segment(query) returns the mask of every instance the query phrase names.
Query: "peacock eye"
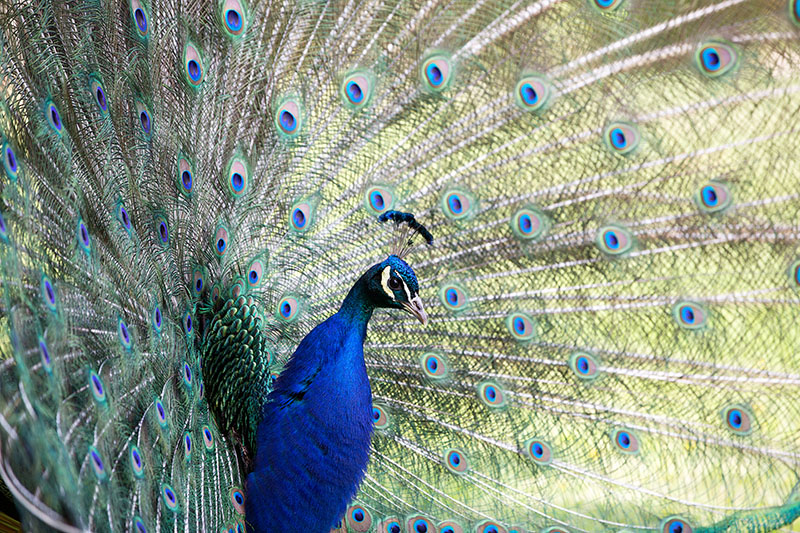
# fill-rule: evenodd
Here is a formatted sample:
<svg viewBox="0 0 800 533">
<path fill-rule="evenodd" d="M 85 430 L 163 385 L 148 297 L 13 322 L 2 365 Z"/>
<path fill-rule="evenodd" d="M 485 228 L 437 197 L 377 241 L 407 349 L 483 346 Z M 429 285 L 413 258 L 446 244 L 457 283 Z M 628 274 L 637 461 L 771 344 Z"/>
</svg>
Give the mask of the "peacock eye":
<svg viewBox="0 0 800 533">
<path fill-rule="evenodd" d="M 401 283 L 399 279 L 394 277 L 391 277 L 388 282 L 389 287 L 393 290 L 397 290 L 401 287 Z"/>
</svg>

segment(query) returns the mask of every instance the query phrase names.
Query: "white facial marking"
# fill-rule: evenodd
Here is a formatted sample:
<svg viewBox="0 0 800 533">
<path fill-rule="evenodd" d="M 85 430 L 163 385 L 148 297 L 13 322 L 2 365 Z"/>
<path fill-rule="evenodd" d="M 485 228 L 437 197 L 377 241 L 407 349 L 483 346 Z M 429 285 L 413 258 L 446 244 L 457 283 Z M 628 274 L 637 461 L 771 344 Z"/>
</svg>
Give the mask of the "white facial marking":
<svg viewBox="0 0 800 533">
<path fill-rule="evenodd" d="M 392 290 L 388 286 L 388 281 L 391 275 L 391 267 L 387 265 L 382 272 L 381 284 L 384 290 L 390 298 L 394 299 L 394 294 Z"/>
</svg>

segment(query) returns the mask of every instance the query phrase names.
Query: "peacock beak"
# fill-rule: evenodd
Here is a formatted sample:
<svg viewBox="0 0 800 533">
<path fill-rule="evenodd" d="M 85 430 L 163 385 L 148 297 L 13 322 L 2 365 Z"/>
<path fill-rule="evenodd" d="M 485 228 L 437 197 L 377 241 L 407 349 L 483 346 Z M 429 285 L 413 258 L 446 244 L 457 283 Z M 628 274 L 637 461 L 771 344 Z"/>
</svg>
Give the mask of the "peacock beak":
<svg viewBox="0 0 800 533">
<path fill-rule="evenodd" d="M 424 309 L 421 299 L 418 295 L 407 302 L 403 302 L 402 305 L 404 309 L 409 313 L 417 318 L 421 322 L 423 326 L 427 325 L 428 321 L 428 316 Z"/>
</svg>

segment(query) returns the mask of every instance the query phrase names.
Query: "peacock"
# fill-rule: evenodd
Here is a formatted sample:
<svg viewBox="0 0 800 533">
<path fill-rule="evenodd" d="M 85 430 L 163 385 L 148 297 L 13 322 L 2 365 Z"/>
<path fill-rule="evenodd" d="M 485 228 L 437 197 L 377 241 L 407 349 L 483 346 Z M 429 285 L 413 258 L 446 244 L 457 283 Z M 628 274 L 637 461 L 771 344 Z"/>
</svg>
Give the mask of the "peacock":
<svg viewBox="0 0 800 533">
<path fill-rule="evenodd" d="M 711 533 L 800 531 L 800 101 L 800 0 L 3 0 L 0 10 L 0 475 L 23 531 L 397 533 Z"/>
</svg>

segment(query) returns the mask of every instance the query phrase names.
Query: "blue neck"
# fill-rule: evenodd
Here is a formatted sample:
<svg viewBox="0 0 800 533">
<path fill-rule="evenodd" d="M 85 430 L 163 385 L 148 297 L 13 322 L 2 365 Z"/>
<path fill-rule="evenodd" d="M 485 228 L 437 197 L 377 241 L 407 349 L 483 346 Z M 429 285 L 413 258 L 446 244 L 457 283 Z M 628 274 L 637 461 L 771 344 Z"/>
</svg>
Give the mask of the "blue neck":
<svg viewBox="0 0 800 533">
<path fill-rule="evenodd" d="M 362 343 L 366 336 L 366 328 L 369 321 L 376 306 L 374 302 L 370 299 L 368 289 L 368 272 L 355 283 L 344 300 L 337 314 L 340 318 L 349 323 L 361 333 Z"/>
</svg>

